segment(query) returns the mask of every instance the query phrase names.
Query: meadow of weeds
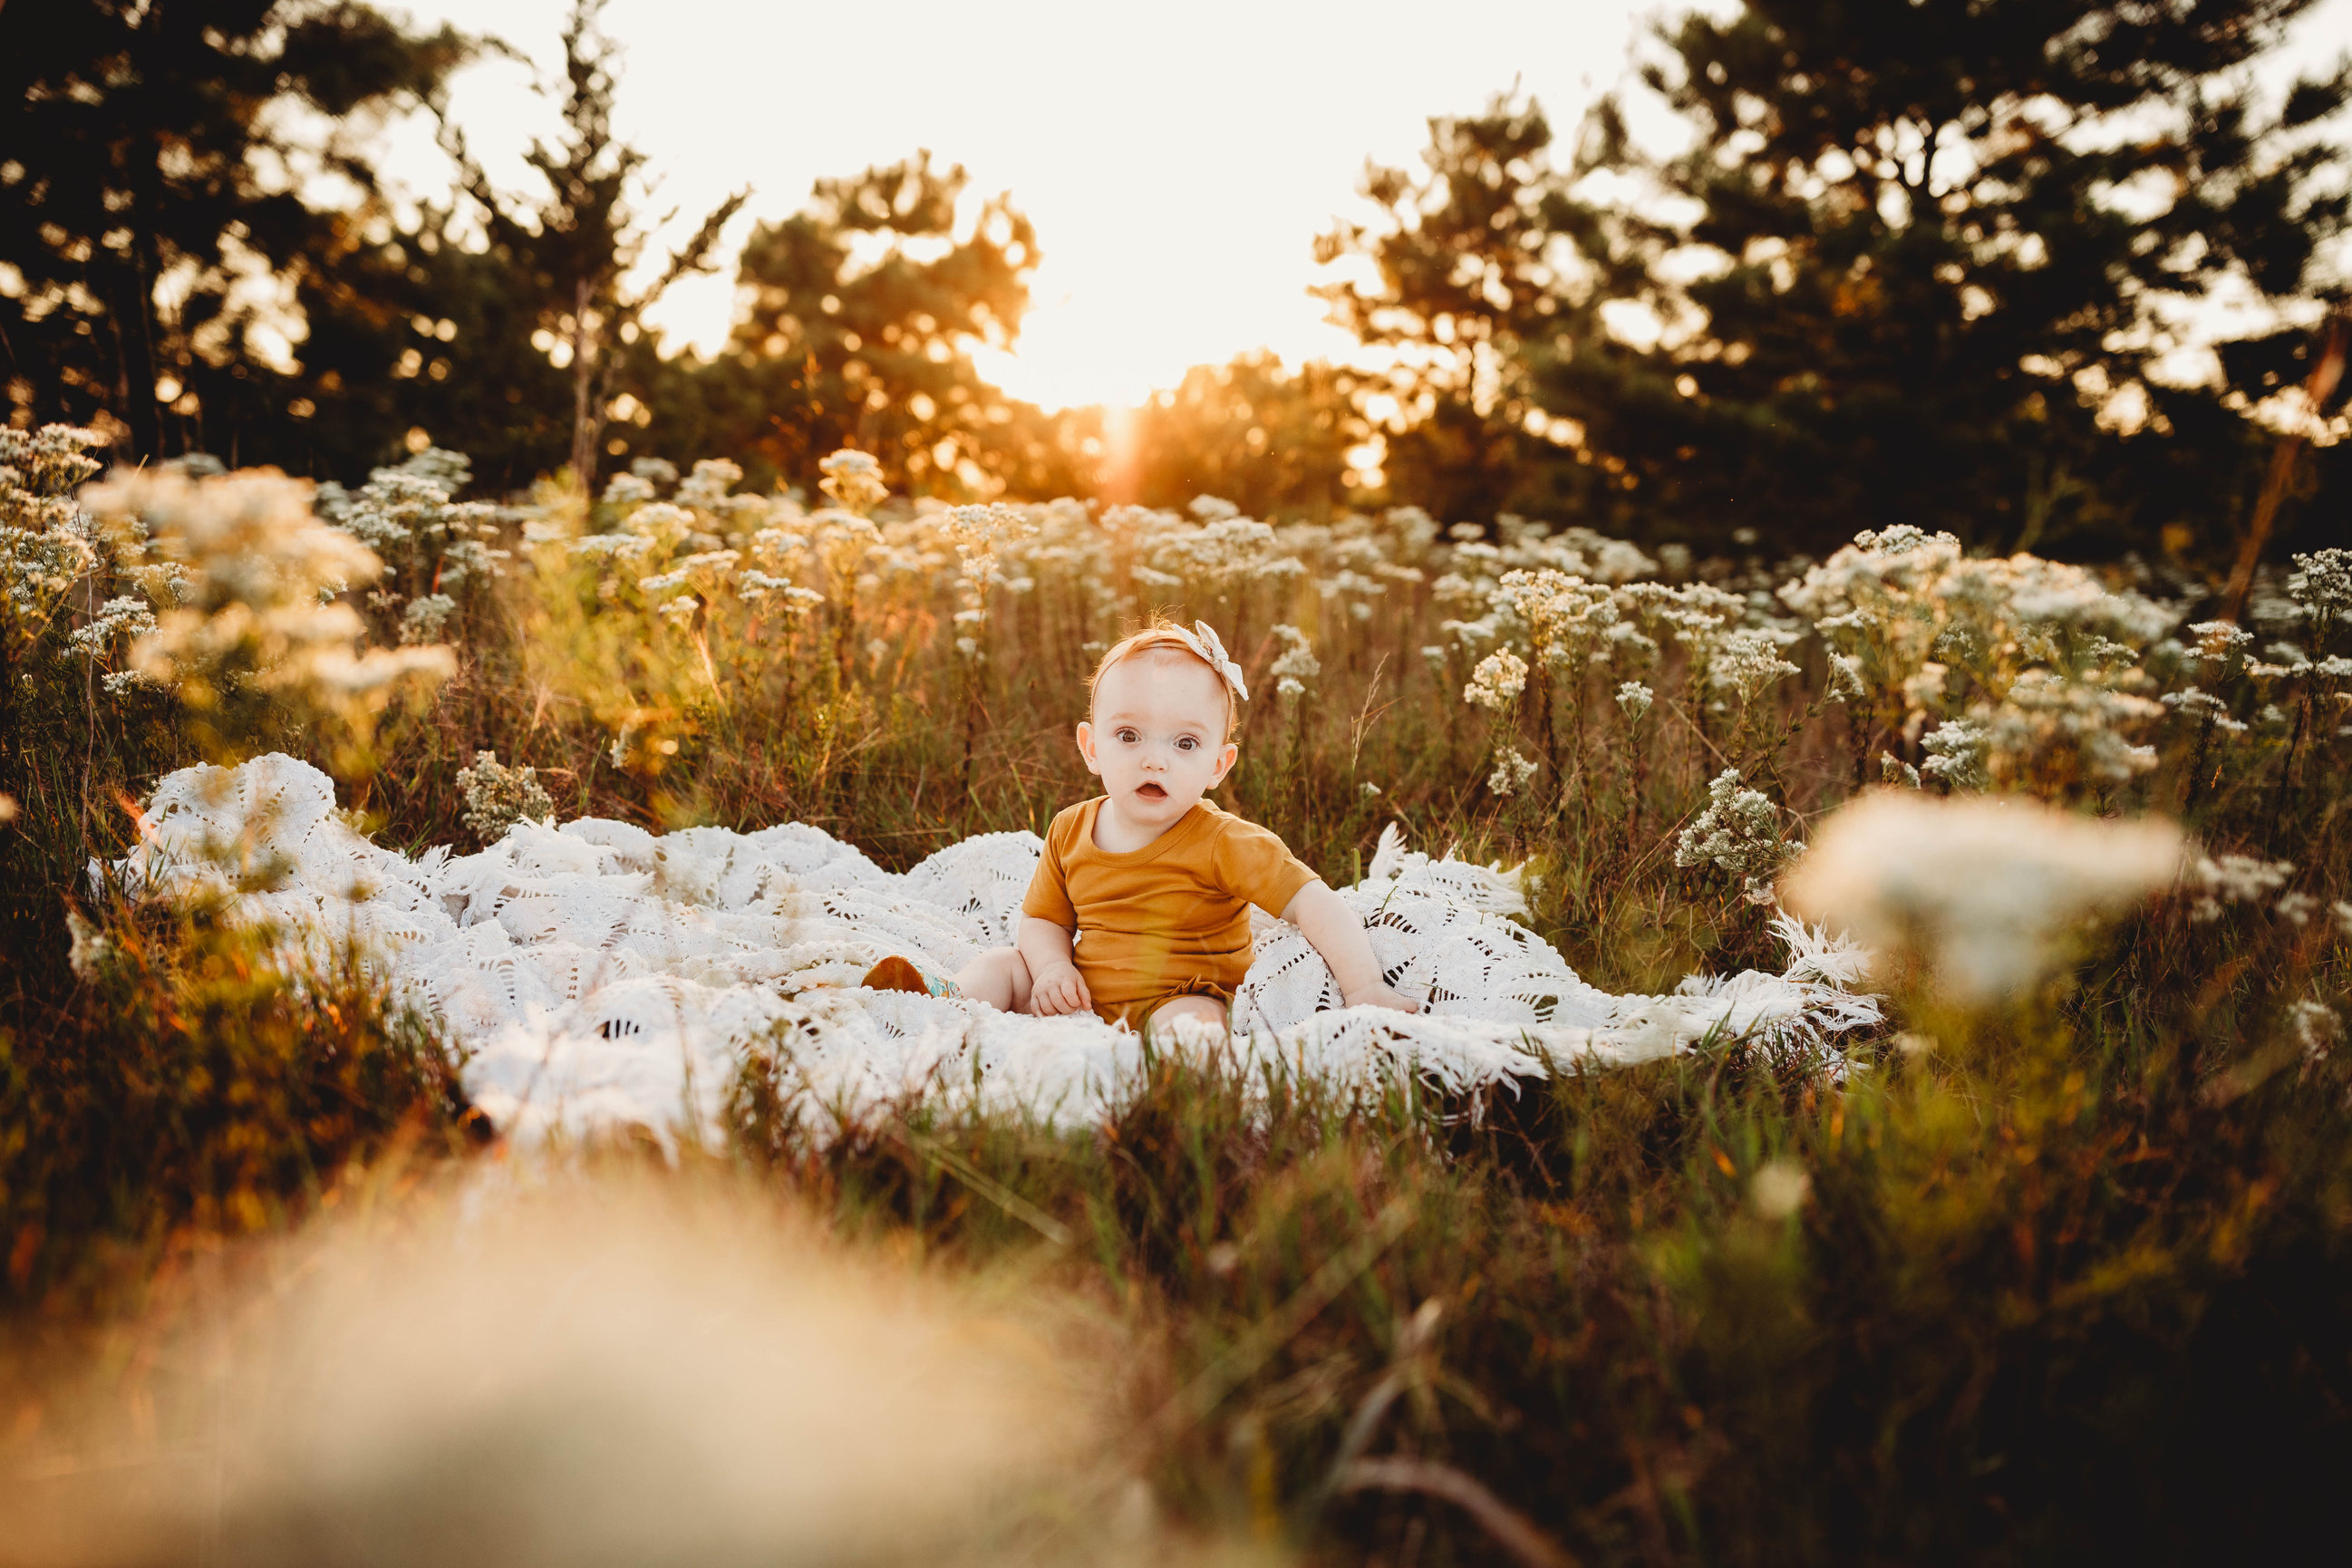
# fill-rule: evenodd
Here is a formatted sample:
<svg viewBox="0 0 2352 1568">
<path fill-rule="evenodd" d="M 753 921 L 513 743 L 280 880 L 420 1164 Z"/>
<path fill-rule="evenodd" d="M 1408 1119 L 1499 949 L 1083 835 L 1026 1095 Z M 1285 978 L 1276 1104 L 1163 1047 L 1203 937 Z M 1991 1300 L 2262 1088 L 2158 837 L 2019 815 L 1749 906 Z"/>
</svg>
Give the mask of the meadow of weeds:
<svg viewBox="0 0 2352 1568">
<path fill-rule="evenodd" d="M 910 1267 L 1067 1291 L 1115 1323 L 1105 1475 L 1142 1477 L 1176 1530 L 1329 1561 L 1843 1562 L 2207 1561 L 2323 1539 L 2352 1441 L 2352 1144 L 2340 1020 L 2352 924 L 2345 858 L 2352 557 L 2327 550 L 2268 573 L 2234 619 L 2186 564 L 1986 558 L 1895 523 L 1822 561 L 1705 559 L 1510 518 L 1437 521 L 1414 509 L 1268 523 L 1206 497 L 1183 514 L 1079 504 L 950 507 L 890 499 L 858 453 L 828 458 L 819 497 L 736 495 L 731 464 L 642 465 L 603 490 L 467 500 L 465 459 L 437 449 L 318 497 L 196 464 L 100 488 L 76 436 L 0 433 L 8 601 L 0 763 L 11 978 L 0 1051 L 0 1237 L 11 1337 L 28 1345 L 161 1309 L 149 1283 L 190 1249 L 280 1231 L 385 1159 L 488 1160 L 435 1024 L 394 1004 L 361 955 L 289 967 L 210 907 L 145 904 L 86 872 L 131 844 L 141 792 L 173 765 L 283 748 L 331 766 L 358 822 L 402 849 L 497 837 L 521 814 L 608 815 L 655 827 L 811 822 L 898 867 L 976 831 L 1043 826 L 1087 787 L 1068 733 L 1099 650 L 1154 607 L 1217 625 L 1255 691 L 1223 804 L 1274 828 L 1333 883 L 1353 881 L 1389 822 L 1422 847 L 1525 865 L 1532 926 L 1603 988 L 1667 991 L 1686 973 L 1779 966 L 1767 923 L 1784 874 L 1857 793 L 2034 798 L 2074 816 L 2177 821 L 2189 846 L 2157 894 L 2074 919 L 2055 827 L 2022 807 L 1988 839 L 1939 841 L 1933 813 L 1885 855 L 1919 877 L 1878 899 L 1892 1026 L 1827 1064 L 1737 1046 L 1459 1099 L 1409 1082 L 1370 1096 L 1163 1051 L 1105 1124 L 1073 1131 L 919 1102 L 841 1124 L 803 1103 L 787 1056 L 754 1052 L 732 1087 L 724 1143 L 688 1151 Z M 272 875 L 239 864 L 218 896 Z"/>
</svg>

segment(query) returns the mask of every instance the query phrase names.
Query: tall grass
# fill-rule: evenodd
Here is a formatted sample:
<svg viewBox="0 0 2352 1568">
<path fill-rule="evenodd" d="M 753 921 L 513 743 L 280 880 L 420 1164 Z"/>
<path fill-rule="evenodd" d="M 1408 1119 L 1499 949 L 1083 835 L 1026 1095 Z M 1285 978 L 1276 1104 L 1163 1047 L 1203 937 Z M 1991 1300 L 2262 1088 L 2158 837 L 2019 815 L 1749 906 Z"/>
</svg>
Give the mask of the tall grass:
<svg viewBox="0 0 2352 1568">
<path fill-rule="evenodd" d="M 447 640 L 457 672 L 414 717 L 385 716 L 380 772 L 346 772 L 347 800 L 393 845 L 462 842 L 477 753 L 534 768 L 562 817 L 594 812 L 658 826 L 814 822 L 898 867 L 975 831 L 1042 826 L 1089 787 L 1068 736 L 1098 648 L 1154 607 L 1217 625 L 1255 692 L 1224 804 L 1273 827 L 1331 881 L 1351 881 L 1391 820 L 1426 847 L 1528 865 L 1532 925 L 1601 986 L 1661 991 L 1689 972 L 1779 964 L 1766 925 L 1771 880 L 1833 807 L 1863 785 L 2038 795 L 2089 814 L 2168 814 L 2203 846 L 2184 886 L 2075 944 L 2042 985 L 1971 1010 L 1916 967 L 1885 969 L 1898 1026 L 1832 1070 L 1737 1049 L 1450 1100 L 1411 1082 L 1370 1096 L 1166 1057 L 1106 1125 L 1075 1133 L 925 1102 L 813 1134 L 786 1055 L 754 1052 L 733 1092 L 729 1157 L 887 1247 L 959 1268 L 1016 1270 L 1100 1300 L 1137 1347 L 1122 1375 L 1129 1456 L 1180 1518 L 1319 1556 L 1436 1563 L 1551 1552 L 1612 1563 L 2194 1559 L 2272 1550 L 2316 1527 L 2352 1445 L 2347 1082 L 2336 1043 L 2346 972 L 2342 563 L 2325 559 L 2257 594 L 2249 638 L 2196 622 L 2199 583 L 2185 568 L 1978 562 L 1898 529 L 1826 563 L 1691 560 L 1507 518 L 1448 529 L 1410 509 L 1314 526 L 1081 507 L 939 509 L 887 500 L 854 460 L 831 466 L 824 501 L 732 495 L 725 464 L 466 510 L 446 453 L 321 505 L 394 568 L 365 609 L 377 642 Z M 457 1124 L 432 1047 L 375 1014 L 358 1055 L 303 1009 L 348 1005 L 335 984 L 287 993 L 275 1064 L 316 1048 L 362 1115 L 255 1125 L 255 1145 L 302 1152 L 254 1189 L 290 1194 L 407 1116 Z M 166 691 L 105 717 L 126 739 L 34 792 L 9 853 L 68 890 L 72 856 L 121 842 L 58 804 L 135 793 L 179 752 Z M 97 1037 L 210 1040 L 218 1009 L 154 1036 L 168 964 L 70 981 L 61 933 L 38 961 Z M 221 1222 L 165 1161 L 108 1174 L 124 1224 L 152 1212 Z M 0 1133 L 47 1151 L 58 1094 L 23 1077 Z M 11 1026 L 68 1060 L 96 1048 L 20 994 Z M 271 1080 L 233 1050 L 220 1081 Z M 110 938 L 134 917 L 89 907 Z M 306 746 L 284 726 L 247 742 Z"/>
</svg>

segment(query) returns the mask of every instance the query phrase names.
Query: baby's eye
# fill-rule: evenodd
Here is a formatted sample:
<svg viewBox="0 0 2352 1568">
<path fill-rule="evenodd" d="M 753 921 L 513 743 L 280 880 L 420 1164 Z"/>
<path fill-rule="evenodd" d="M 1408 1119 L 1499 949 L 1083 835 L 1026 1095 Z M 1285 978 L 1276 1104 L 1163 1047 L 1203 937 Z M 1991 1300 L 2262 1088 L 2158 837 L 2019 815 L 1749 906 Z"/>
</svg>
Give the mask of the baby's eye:
<svg viewBox="0 0 2352 1568">
<path fill-rule="evenodd" d="M 1121 743 L 1131 744 L 1135 743 L 1139 737 L 1137 731 L 1131 729 L 1123 728 L 1116 731 L 1116 737 Z"/>
<path fill-rule="evenodd" d="M 1190 736 L 1184 736 L 1179 738 L 1176 743 L 1180 750 L 1188 752 L 1196 750 L 1199 744 L 1196 738 Z"/>
</svg>

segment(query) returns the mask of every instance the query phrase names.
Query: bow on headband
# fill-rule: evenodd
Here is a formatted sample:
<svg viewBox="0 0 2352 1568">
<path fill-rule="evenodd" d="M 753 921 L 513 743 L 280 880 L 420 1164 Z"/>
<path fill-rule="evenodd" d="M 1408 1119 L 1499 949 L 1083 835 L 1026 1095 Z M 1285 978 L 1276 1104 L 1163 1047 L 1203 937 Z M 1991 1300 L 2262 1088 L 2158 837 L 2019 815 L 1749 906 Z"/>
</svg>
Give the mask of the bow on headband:
<svg viewBox="0 0 2352 1568">
<path fill-rule="evenodd" d="M 1225 681 L 1241 700 L 1249 700 L 1249 695 L 1239 668 L 1230 658 L 1215 631 L 1205 621 L 1197 621 L 1192 630 L 1171 626 L 1167 629 L 1211 667 L 1213 671 Z"/>
</svg>

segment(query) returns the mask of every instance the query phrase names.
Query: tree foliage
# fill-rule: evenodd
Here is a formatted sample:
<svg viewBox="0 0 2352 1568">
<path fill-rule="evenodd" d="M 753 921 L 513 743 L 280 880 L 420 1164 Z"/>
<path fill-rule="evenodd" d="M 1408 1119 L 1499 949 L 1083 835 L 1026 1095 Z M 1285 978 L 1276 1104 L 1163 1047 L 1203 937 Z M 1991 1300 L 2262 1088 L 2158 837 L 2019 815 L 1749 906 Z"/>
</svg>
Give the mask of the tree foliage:
<svg viewBox="0 0 2352 1568">
<path fill-rule="evenodd" d="M 431 102 L 470 44 L 452 30 L 416 36 L 354 0 L 285 15 L 273 0 L 55 1 L 0 9 L 0 353 L 16 423 L 60 417 L 107 429 L 129 454 L 150 458 L 204 447 L 241 458 L 279 459 L 300 444 L 299 414 L 316 389 L 283 333 L 282 289 L 332 266 L 378 186 L 363 138 L 371 110 Z M 313 207 L 295 186 L 308 177 L 357 193 L 345 211 Z M 335 129 L 308 137 L 299 110 L 327 118 Z"/>
<path fill-rule="evenodd" d="M 2251 489 L 2249 405 L 2300 377 L 2309 325 L 2294 310 L 2334 297 L 2316 263 L 2347 216 L 2326 124 L 2352 86 L 2342 74 L 2299 83 L 2274 107 L 2255 102 L 2244 69 L 2308 0 L 2215 0 L 2163 8 L 2103 3 L 1850 5 L 1843 0 L 1757 0 L 1734 16 L 1686 16 L 1660 34 L 1668 53 L 1646 79 L 1693 132 L 1681 154 L 1649 156 L 1627 136 L 1624 102 L 1603 100 L 1567 168 L 1553 167 L 1541 116 L 1506 100 L 1477 119 L 1434 121 L 1425 174 L 1374 169 L 1364 189 L 1385 216 L 1327 238 L 1325 255 L 1370 258 L 1378 280 L 1332 290 L 1338 318 L 1400 357 L 1399 466 L 1437 475 L 1433 492 L 1580 510 L 1603 525 L 1710 541 L 1749 526 L 1795 547 L 1817 547 L 1896 517 L 2001 547 L 2066 541 L 2085 549 L 2153 539 L 2168 524 L 2214 531 Z M 2234 335 L 2196 312 L 2220 294 L 2244 300 L 2255 324 Z M 2197 384 L 2195 359 L 2165 361 L 2199 331 L 2224 337 Z"/>
<path fill-rule="evenodd" d="M 2284 319 L 2222 342 L 2206 384 L 2187 384 L 2158 363 L 2194 332 L 2195 303 L 2225 289 L 2269 309 L 2311 295 L 2315 254 L 2345 225 L 2345 195 L 2320 184 L 2341 167 L 2321 122 L 2346 101 L 2346 77 L 2303 82 L 2269 113 L 2252 102 L 2241 73 L 2305 0 L 2218 0 L 2166 8 L 2089 2 L 1985 6 L 1936 0 L 1897 9 L 1804 0 L 1759 0 L 1732 20 L 1686 17 L 1668 36 L 1676 59 L 1650 80 L 1698 132 L 1690 152 L 1646 171 L 1693 216 L 1593 209 L 1588 240 L 1603 296 L 1644 306 L 1666 329 L 1654 347 L 1593 336 L 1554 355 L 1540 377 L 1552 411 L 1579 421 L 1654 510 L 1705 533 L 1745 522 L 1811 542 L 1896 516 L 1998 548 L 2152 538 L 2163 524 L 2210 525 L 2247 489 L 2249 432 L 2237 408 L 2294 379 L 2306 331 Z M 1602 110 L 1580 167 L 1629 166 L 1614 106 Z M 1677 287 L 1669 258 L 1696 253 L 1717 264 Z"/>
<path fill-rule="evenodd" d="M 1369 164 L 1360 192 L 1381 214 L 1374 222 L 1337 224 L 1316 242 L 1318 263 L 1342 263 L 1356 275 L 1318 288 L 1334 322 L 1351 331 L 1381 364 L 1360 385 L 1358 407 L 1388 435 L 1387 477 L 1396 492 L 1420 498 L 1451 516 L 1489 516 L 1505 508 L 1531 509 L 1528 481 L 1542 485 L 1551 448 L 1530 426 L 1543 424 L 1529 374 L 1535 353 L 1578 320 L 1566 226 L 1572 209 L 1549 159 L 1551 128 L 1537 105 L 1517 97 L 1501 97 L 1477 116 L 1432 118 L 1423 173 Z"/>
<path fill-rule="evenodd" d="M 1251 517 L 1325 513 L 1349 489 L 1349 453 L 1370 432 L 1349 403 L 1356 375 L 1318 362 L 1287 370 L 1270 351 L 1240 354 L 1226 365 L 1193 367 L 1175 387 L 1108 421 L 1095 484 L 1108 499 L 1166 507 L 1182 506 L 1203 494 L 1227 500 Z"/>
<path fill-rule="evenodd" d="M 726 345 L 712 358 L 655 367 L 649 346 L 640 357 L 663 415 L 647 437 L 660 454 L 680 462 L 712 452 L 732 452 L 758 469 L 807 482 L 821 457 L 845 445 L 876 454 L 892 485 L 922 491 L 986 487 L 982 454 L 1007 446 L 1021 409 L 982 377 L 971 358 L 976 346 L 1010 347 L 1028 303 L 1027 279 L 1039 257 L 1034 226 L 1005 196 L 967 204 L 968 177 L 961 165 L 939 170 L 926 153 L 845 178 L 819 180 L 803 211 L 757 227 L 744 247 L 738 271 L 739 312 Z"/>
</svg>

